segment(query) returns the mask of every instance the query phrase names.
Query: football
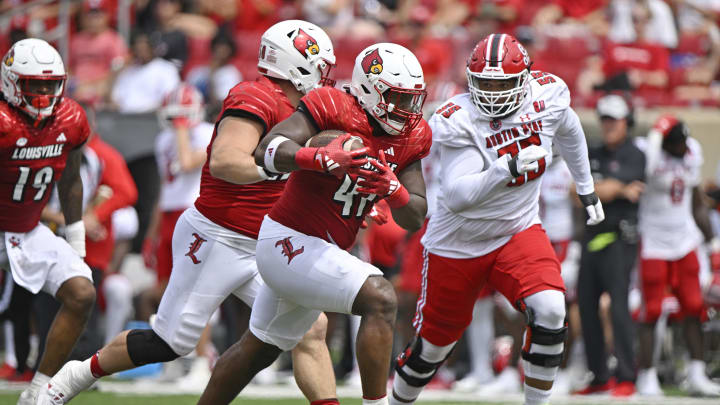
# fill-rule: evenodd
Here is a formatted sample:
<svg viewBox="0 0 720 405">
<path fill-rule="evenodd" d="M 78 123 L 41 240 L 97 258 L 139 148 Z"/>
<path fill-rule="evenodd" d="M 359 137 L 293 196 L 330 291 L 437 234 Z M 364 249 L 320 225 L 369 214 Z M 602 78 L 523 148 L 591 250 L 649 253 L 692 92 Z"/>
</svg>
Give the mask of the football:
<svg viewBox="0 0 720 405">
<path fill-rule="evenodd" d="M 310 147 L 318 147 L 325 146 L 331 142 L 334 139 L 344 134 L 344 131 L 336 130 L 326 130 L 320 132 L 311 138 L 306 142 L 305 146 Z M 343 148 L 344 150 L 349 151 L 360 149 L 364 146 L 362 139 L 357 136 L 352 136 L 349 140 L 344 143 Z"/>
</svg>

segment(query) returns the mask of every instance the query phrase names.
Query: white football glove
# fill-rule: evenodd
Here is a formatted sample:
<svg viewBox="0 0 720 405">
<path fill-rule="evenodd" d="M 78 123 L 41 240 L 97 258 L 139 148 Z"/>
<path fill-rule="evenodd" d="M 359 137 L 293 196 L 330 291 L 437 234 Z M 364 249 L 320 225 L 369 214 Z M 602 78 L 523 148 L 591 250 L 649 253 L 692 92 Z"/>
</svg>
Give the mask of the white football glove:
<svg viewBox="0 0 720 405">
<path fill-rule="evenodd" d="M 528 147 L 523 149 L 513 158 L 507 163 L 511 174 L 513 177 L 517 177 L 531 171 L 536 171 L 538 168 L 538 161 L 548 155 L 548 151 L 540 146 L 535 145 L 531 145 Z"/>
<path fill-rule="evenodd" d="M 592 193 L 584 195 L 579 195 L 579 199 L 585 207 L 588 213 L 589 217 L 586 223 L 588 225 L 596 225 L 602 222 L 605 217 L 602 205 L 598 197 L 594 191 Z"/>
</svg>

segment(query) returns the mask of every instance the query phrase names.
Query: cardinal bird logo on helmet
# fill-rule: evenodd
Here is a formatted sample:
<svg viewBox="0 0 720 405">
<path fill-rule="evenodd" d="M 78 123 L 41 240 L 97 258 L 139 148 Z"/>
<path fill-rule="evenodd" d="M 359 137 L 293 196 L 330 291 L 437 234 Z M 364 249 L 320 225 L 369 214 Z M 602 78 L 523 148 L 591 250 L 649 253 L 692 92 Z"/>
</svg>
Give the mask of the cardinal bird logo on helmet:
<svg viewBox="0 0 720 405">
<path fill-rule="evenodd" d="M 4 60 L 4 62 L 6 66 L 11 66 L 14 62 L 14 50 L 10 50 L 6 56 Z"/>
<path fill-rule="evenodd" d="M 366 55 L 362 60 L 361 65 L 363 69 L 366 74 L 380 74 L 383 70 L 383 60 L 379 53 L 379 49 L 376 49 Z"/>
<path fill-rule="evenodd" d="M 294 38 L 293 42 L 294 46 L 302 55 L 306 57 L 319 54 L 320 50 L 319 46 L 314 38 L 301 29 L 299 29 L 298 35 Z"/>
</svg>

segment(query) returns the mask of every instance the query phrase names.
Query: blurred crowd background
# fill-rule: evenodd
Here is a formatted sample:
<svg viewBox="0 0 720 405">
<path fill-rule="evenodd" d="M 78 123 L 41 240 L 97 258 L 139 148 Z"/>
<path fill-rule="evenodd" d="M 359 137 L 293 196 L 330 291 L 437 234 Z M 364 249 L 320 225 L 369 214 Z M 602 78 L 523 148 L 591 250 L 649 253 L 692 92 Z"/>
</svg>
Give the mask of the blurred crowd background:
<svg viewBox="0 0 720 405">
<path fill-rule="evenodd" d="M 715 174 L 720 146 L 716 133 L 720 123 L 716 108 L 720 105 L 720 0 L 173 0 L 0 0 L 0 54 L 4 54 L 15 41 L 28 37 L 46 38 L 60 50 L 69 74 L 66 94 L 84 105 L 96 136 L 89 146 L 85 177 L 91 178 L 85 220 L 89 238 L 88 259 L 99 287 L 98 308 L 73 356 L 85 359 L 132 320 L 148 323 L 170 275 L 157 273 L 161 235 L 158 204 L 163 175 L 173 174 L 172 160 L 159 156 L 160 133 L 180 129 L 167 118 L 168 94 L 187 84 L 201 93 L 206 122 L 212 124 L 228 91 L 238 82 L 257 78 L 257 50 L 261 33 L 277 21 L 294 18 L 304 19 L 325 28 L 333 41 L 338 63 L 332 74 L 340 86 L 349 80 L 356 54 L 374 42 L 397 42 L 413 51 L 423 66 L 429 94 L 426 109 L 428 117 L 441 102 L 466 89 L 465 59 L 476 43 L 491 32 L 511 32 L 527 47 L 536 68 L 557 74 L 567 83 L 592 145 L 600 142 L 600 121 L 594 110 L 598 98 L 609 92 L 621 93 L 635 114 L 634 135 L 643 135 L 658 112 L 673 109 L 704 147 L 703 189 L 716 191 L 720 176 Z M 34 297 L 15 286 L 4 272 L 0 306 L 4 319 L 5 362 L 0 377 L 12 381 L 28 381 L 57 304 L 48 295 Z M 390 224 L 361 231 L 355 251 L 396 281 L 401 304 L 398 320 L 398 342 L 409 341 L 421 266 L 406 246 L 415 246 L 418 237 Z M 436 379 L 437 386 L 447 388 L 467 374 L 479 378 L 478 362 L 486 362 L 490 380 L 516 364 L 523 322 L 503 300 L 489 293 L 492 330 L 476 324 L 469 333 L 491 334 L 482 355 L 471 345 L 462 345 Z M 249 310 L 233 296 L 222 307 L 200 355 L 210 359 L 236 341 L 247 326 Z M 357 322 L 348 317 L 332 316 L 328 338 L 339 377 L 358 384 L 352 360 L 352 338 Z M 683 345 L 669 333 L 661 341 L 661 380 L 671 385 L 682 380 Z M 705 351 L 711 377 L 720 377 L 720 320 L 715 310 L 709 308 Z M 577 360 L 571 387 L 577 389 L 589 381 L 581 351 L 594 348 L 573 345 Z M 608 295 L 601 298 L 606 341 L 611 354 L 613 349 Z M 50 225 L 63 222 L 50 208 L 44 217 Z M 713 269 L 705 262 L 703 282 L 710 284 Z M 637 289 L 629 298 L 630 309 L 640 307 Z M 581 239 L 582 221 L 576 222 L 573 239 Z M 521 387 L 516 373 L 517 384 L 501 385 L 503 392 Z M 576 246 L 570 259 L 578 266 L 579 254 Z M 401 276 L 405 271 L 417 272 L 415 279 Z M 273 381 L 275 377 L 262 374 L 258 380 Z M 151 367 L 138 374 L 159 372 Z M 711 209 L 717 225 L 717 210 Z"/>
</svg>

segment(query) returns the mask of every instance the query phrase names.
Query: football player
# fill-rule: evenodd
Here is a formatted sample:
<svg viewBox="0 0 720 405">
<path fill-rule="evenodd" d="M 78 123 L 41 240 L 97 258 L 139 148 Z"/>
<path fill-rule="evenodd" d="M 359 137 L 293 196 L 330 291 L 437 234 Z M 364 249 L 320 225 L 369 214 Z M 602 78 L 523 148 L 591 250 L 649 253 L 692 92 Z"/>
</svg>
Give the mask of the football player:
<svg viewBox="0 0 720 405">
<path fill-rule="evenodd" d="M 688 368 L 687 389 L 691 394 L 706 396 L 720 396 L 720 386 L 706 377 L 701 324 L 705 310 L 699 278 L 700 266 L 696 250 L 704 240 L 708 245 L 708 251 L 717 253 L 720 249 L 720 239 L 714 236 L 700 186 L 703 159 L 701 145 L 689 135 L 688 127 L 671 114 L 660 117 L 646 139 L 637 138 L 636 144 L 646 154 L 646 185 L 639 204 L 639 221 L 641 240 L 639 272 L 644 305 L 640 321 L 639 369 L 636 386 L 639 395 L 663 395 L 655 369 L 652 363 L 656 322 L 661 314 L 664 300 L 669 289 L 677 297 L 684 322 L 684 333 L 691 360 Z"/>
<path fill-rule="evenodd" d="M 491 34 L 477 44 L 468 59 L 466 70 L 469 92 L 453 97 L 434 114 L 429 122 L 441 156 L 441 188 L 436 211 L 430 220 L 422 242 L 426 249 L 423 273 L 423 290 L 419 299 L 415 324 L 417 335 L 397 361 L 391 404 L 413 403 L 450 353 L 472 318 L 473 305 L 480 289 L 488 285 L 504 295 L 525 316 L 527 325 L 522 354 L 525 377 L 525 405 L 547 404 L 554 378 L 561 360 L 566 332 L 564 287 L 559 262 L 538 217 L 540 179 L 551 159 L 550 149 L 555 143 L 574 177 L 577 191 L 590 216 L 588 223 L 595 224 L 604 219 L 602 207 L 595 193 L 589 167 L 585 137 L 576 113 L 571 109 L 569 92 L 563 81 L 552 74 L 530 70 L 531 62 L 526 50 L 515 38 L 506 34 Z"/>
<path fill-rule="evenodd" d="M 5 55 L 0 65 L 0 75 L 4 100 L 0 101 L 0 149 L 3 155 L 1 160 L 0 231 L 3 240 L 0 244 L 0 267 L 10 270 L 16 283 L 35 294 L 42 290 L 52 295 L 62 304 L 48 333 L 45 351 L 30 386 L 20 394 L 19 405 L 34 405 L 40 391 L 61 367 L 84 329 L 95 299 L 90 268 L 82 261 L 85 254 L 85 228 L 82 218 L 83 187 L 79 172 L 83 147 L 91 132 L 84 111 L 75 101 L 63 96 L 67 77 L 62 59 L 57 51 L 45 41 L 38 39 L 25 39 L 15 43 Z M 39 223 L 41 212 L 48 200 L 56 181 L 65 224 L 65 239 L 55 236 L 48 227 Z"/>
<path fill-rule="evenodd" d="M 255 259 L 255 249 L 261 221 L 280 195 L 285 185 L 285 176 L 272 176 L 255 164 L 252 154 L 260 140 L 279 122 L 292 114 L 304 93 L 331 82 L 328 75 L 335 62 L 332 43 L 323 30 L 311 23 L 297 20 L 279 22 L 267 30 L 261 38 L 258 66 L 261 76 L 257 81 L 240 83 L 231 90 L 226 98 L 207 152 L 208 158 L 202 170 L 200 194 L 193 207 L 187 209 L 178 219 L 173 236 L 173 264 L 172 275 L 161 301 L 152 329 L 124 331 L 88 360 L 68 362 L 46 387 L 37 404 L 64 404 L 104 375 L 150 363 L 166 362 L 188 354 L 196 347 L 202 333 L 212 314 L 229 295 L 234 294 L 251 307 L 263 282 L 258 274 Z M 337 404 L 334 375 L 325 340 L 326 318 L 315 313 L 314 326 L 293 352 L 297 384 L 313 404 Z"/>
<path fill-rule="evenodd" d="M 255 152 L 256 162 L 273 173 L 292 172 L 284 193 L 263 221 L 258 240 L 258 268 L 267 284 L 261 287 L 250 322 L 250 331 L 220 358 L 199 404 L 228 404 L 255 374 L 272 363 L 282 351 L 294 348 L 322 311 L 360 315 L 362 319 L 357 336 L 356 353 L 362 382 L 363 404 L 387 404 L 386 389 L 397 304 L 393 287 L 380 270 L 347 252 L 365 216 L 377 200 L 385 199 L 397 224 L 413 232 L 421 227 L 427 208 L 420 159 L 430 153 L 431 133 L 421 111 L 426 94 L 422 68 L 414 55 L 402 46 L 380 42 L 367 48 L 356 57 L 351 83 L 345 91 L 331 88 L 316 89 L 302 99 L 296 112 L 272 129 Z M 316 133 L 331 129 L 345 132 L 323 147 L 301 146 Z M 348 152 L 342 147 L 352 134 L 362 139 L 364 147 Z"/>
</svg>

